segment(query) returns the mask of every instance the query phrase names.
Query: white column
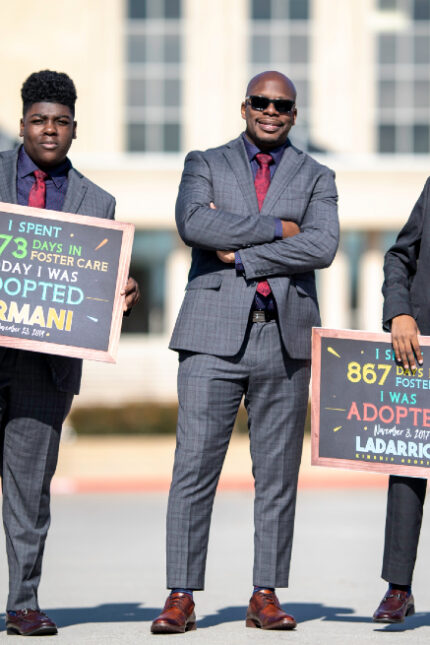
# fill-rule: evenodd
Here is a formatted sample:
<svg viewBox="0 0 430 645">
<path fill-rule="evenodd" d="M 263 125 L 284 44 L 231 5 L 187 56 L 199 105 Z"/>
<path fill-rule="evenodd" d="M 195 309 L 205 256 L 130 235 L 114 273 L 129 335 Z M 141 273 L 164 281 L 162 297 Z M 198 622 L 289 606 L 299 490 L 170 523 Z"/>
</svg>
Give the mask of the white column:
<svg viewBox="0 0 430 645">
<path fill-rule="evenodd" d="M 349 302 L 350 298 L 350 272 L 348 260 L 344 253 L 338 252 L 332 264 L 328 269 L 325 269 L 319 273 L 319 298 L 322 322 L 322 326 L 330 328 L 347 328 L 351 327 Z"/>
<path fill-rule="evenodd" d="M 374 146 L 374 70 L 375 58 L 374 35 L 371 20 L 375 0 L 313 0 L 314 33 L 312 56 L 312 74 L 311 119 L 313 140 L 318 144 L 326 147 L 329 151 L 363 153 L 373 152 Z"/>
<path fill-rule="evenodd" d="M 358 323 L 360 329 L 372 331 L 382 331 L 382 313 L 383 299 L 381 289 L 383 281 L 383 253 L 376 249 L 371 249 L 363 254 L 360 263 L 359 271 L 358 302 Z"/>
<path fill-rule="evenodd" d="M 166 300 L 164 329 L 166 334 L 170 335 L 172 331 L 184 296 L 184 290 L 187 283 L 187 278 L 190 265 L 190 251 L 186 248 L 178 248 L 171 253 L 166 264 L 166 289 L 165 294 Z"/>
<path fill-rule="evenodd" d="M 220 145 L 237 136 L 245 128 L 240 113 L 241 103 L 245 95 L 247 80 L 247 34 L 248 0 L 184 0 L 186 22 L 184 68 L 184 150 L 201 149 Z"/>
</svg>

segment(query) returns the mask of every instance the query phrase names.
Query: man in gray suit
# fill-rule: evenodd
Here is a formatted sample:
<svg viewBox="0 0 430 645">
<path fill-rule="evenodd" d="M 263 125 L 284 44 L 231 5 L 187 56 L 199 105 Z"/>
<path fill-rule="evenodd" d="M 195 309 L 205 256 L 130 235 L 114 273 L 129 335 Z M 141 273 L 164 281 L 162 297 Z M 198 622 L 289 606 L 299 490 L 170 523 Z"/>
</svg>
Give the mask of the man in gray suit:
<svg viewBox="0 0 430 645">
<path fill-rule="evenodd" d="M 216 149 L 191 152 L 186 158 L 176 206 L 177 227 L 184 242 L 192 248 L 192 262 L 185 296 L 169 346 L 179 352 L 177 447 L 167 515 L 167 585 L 172 591 L 160 616 L 151 624 L 153 633 L 174 633 L 196 628 L 192 591 L 203 589 L 210 520 L 215 491 L 238 408 L 243 395 L 248 413 L 251 452 L 255 482 L 255 524 L 254 591 L 249 604 L 246 626 L 267 629 L 293 629 L 297 623 L 283 611 L 275 594 L 275 586 L 287 587 L 292 540 L 297 482 L 308 397 L 311 348 L 311 327 L 320 324 L 314 270 L 330 266 L 338 245 L 337 195 L 333 172 L 293 146 L 287 136 L 296 119 L 296 93 L 293 83 L 279 72 L 264 72 L 251 80 L 241 108 L 247 131 L 236 139 Z"/>
<path fill-rule="evenodd" d="M 9 594 L 7 602 L 6 623 L 8 634 L 43 635 L 57 633 L 56 625 L 39 608 L 37 593 L 40 580 L 44 546 L 50 521 L 50 483 L 56 467 L 62 424 L 80 387 L 82 361 L 77 359 L 0 347 L 0 414 L 3 454 L 1 465 L 3 496 L 3 513 L 9 570 Z M 65 74 L 45 70 L 31 75 L 22 86 L 23 112 L 19 130 L 24 143 L 20 148 L 0 153 L 0 201 L 114 219 L 115 199 L 87 179 L 73 167 L 66 155 L 77 133 L 74 115 L 76 91 L 72 80 Z M 124 289 L 126 311 L 130 309 L 139 297 L 137 283 L 130 277 Z"/>
</svg>

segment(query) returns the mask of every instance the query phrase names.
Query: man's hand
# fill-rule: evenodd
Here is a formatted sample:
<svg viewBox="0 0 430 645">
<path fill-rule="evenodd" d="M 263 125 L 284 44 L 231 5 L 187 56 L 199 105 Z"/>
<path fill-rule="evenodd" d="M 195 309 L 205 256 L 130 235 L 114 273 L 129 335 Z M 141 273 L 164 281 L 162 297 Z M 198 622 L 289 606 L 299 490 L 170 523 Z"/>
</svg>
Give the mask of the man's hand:
<svg viewBox="0 0 430 645">
<path fill-rule="evenodd" d="M 295 222 L 282 220 L 282 235 L 283 239 L 287 238 L 288 237 L 292 237 L 300 233 L 300 229 L 299 227 Z"/>
<path fill-rule="evenodd" d="M 225 251 L 217 250 L 216 253 L 218 257 L 222 262 L 227 263 L 234 263 L 235 261 L 235 252 L 233 251 Z"/>
<path fill-rule="evenodd" d="M 130 276 L 124 288 L 121 292 L 121 295 L 125 295 L 123 310 L 125 312 L 131 310 L 132 307 L 137 304 L 140 298 L 140 292 L 138 284 L 135 279 Z"/>
<path fill-rule="evenodd" d="M 392 343 L 395 354 L 396 360 L 403 365 L 404 369 L 416 370 L 416 365 L 415 357 L 421 366 L 423 362 L 423 358 L 417 336 L 420 332 L 414 318 L 409 315 L 402 314 L 393 318 L 391 327 Z"/>
</svg>

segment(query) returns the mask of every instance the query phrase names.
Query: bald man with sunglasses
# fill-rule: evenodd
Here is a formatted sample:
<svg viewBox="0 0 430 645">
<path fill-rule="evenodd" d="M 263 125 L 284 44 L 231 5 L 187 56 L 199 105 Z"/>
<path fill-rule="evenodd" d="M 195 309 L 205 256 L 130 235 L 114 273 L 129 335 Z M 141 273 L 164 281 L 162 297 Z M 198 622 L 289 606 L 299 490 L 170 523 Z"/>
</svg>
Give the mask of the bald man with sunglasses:
<svg viewBox="0 0 430 645">
<path fill-rule="evenodd" d="M 216 487 L 240 402 L 244 396 L 248 415 L 255 490 L 255 548 L 253 582 L 254 588 L 246 617 L 246 626 L 267 629 L 295 629 L 296 621 L 280 607 L 274 588 L 288 586 L 298 472 L 300 463 L 310 373 L 311 327 L 320 324 L 314 271 L 331 265 L 338 243 L 337 193 L 332 172 L 292 145 L 287 136 L 297 117 L 296 92 L 293 83 L 280 72 L 265 72 L 251 79 L 241 109 L 247 130 L 236 139 L 213 150 L 191 152 L 186 158 L 176 206 L 176 218 L 179 234 L 192 251 L 192 260 L 186 292 L 169 347 L 179 352 L 177 447 L 167 515 L 167 587 L 172 589 L 161 614 L 152 622 L 152 633 L 180 633 L 197 628 L 192 591 L 203 589 L 211 513 Z M 230 585 L 226 569 L 225 585 Z"/>
</svg>

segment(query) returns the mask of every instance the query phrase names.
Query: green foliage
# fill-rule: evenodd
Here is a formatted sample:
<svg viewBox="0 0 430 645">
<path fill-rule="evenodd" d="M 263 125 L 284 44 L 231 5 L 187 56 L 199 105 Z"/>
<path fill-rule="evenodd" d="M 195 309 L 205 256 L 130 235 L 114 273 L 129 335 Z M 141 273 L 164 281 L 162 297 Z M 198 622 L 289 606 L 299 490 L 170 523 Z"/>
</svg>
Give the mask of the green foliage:
<svg viewBox="0 0 430 645">
<path fill-rule="evenodd" d="M 174 434 L 176 430 L 177 410 L 177 404 L 167 403 L 163 404 L 155 403 L 135 403 L 117 407 L 75 407 L 70 414 L 70 422 L 78 435 L 109 435 Z M 235 431 L 241 433 L 248 433 L 246 410 L 241 406 L 236 420 Z M 305 431 L 310 431 L 310 407 L 306 422 Z"/>
</svg>

